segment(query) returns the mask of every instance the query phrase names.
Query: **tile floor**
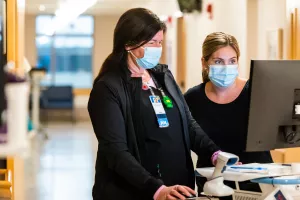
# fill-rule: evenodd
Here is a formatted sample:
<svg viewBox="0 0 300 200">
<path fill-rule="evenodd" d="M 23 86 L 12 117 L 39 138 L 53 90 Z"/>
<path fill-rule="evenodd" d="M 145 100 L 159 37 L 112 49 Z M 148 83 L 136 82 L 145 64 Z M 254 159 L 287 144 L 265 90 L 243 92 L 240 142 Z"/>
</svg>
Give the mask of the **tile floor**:
<svg viewBox="0 0 300 200">
<path fill-rule="evenodd" d="M 26 184 L 26 200 L 92 200 L 91 194 L 94 177 L 94 166 L 97 149 L 97 141 L 95 137 L 90 123 L 86 122 L 87 123 L 77 123 L 73 125 L 70 123 L 48 125 L 46 130 L 49 135 L 49 139 L 44 144 L 39 140 L 36 142 L 41 145 L 35 145 L 33 157 L 32 157 L 25 162 L 26 180 L 29 180 Z M 193 160 L 197 157 L 193 156 Z M 35 160 L 31 158 L 37 158 Z"/>
<path fill-rule="evenodd" d="M 95 157 L 97 149 L 97 142 L 90 124 L 88 123 L 78 123 L 74 125 L 66 123 L 67 124 L 51 124 L 46 130 L 49 135 L 49 140 L 44 143 L 40 148 L 40 155 L 36 154 L 35 156 L 39 158 L 37 162 L 26 165 L 27 167 L 27 172 L 28 180 L 33 180 L 27 185 L 26 196 L 26 200 L 92 200 L 91 192 L 94 176 L 94 169 Z"/>
</svg>

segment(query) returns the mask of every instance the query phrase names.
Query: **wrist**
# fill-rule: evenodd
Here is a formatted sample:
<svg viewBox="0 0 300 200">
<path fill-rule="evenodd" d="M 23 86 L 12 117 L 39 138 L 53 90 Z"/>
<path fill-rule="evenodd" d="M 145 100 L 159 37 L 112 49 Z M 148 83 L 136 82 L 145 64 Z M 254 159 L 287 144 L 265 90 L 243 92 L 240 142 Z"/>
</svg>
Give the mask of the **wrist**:
<svg viewBox="0 0 300 200">
<path fill-rule="evenodd" d="M 215 166 L 217 161 L 218 155 L 218 154 L 223 151 L 220 150 L 218 151 L 217 151 L 212 155 L 211 160 L 212 164 Z"/>
<path fill-rule="evenodd" d="M 155 193 L 153 197 L 154 200 L 158 200 L 157 199 L 160 193 L 160 192 L 167 186 L 163 185 L 159 188 L 158 189 Z"/>
</svg>

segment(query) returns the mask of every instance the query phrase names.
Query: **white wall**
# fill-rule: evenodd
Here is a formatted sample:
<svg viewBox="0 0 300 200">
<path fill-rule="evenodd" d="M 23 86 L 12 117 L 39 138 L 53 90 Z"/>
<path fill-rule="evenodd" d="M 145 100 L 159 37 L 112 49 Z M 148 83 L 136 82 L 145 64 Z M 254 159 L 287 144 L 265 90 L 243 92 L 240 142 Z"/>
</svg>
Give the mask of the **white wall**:
<svg viewBox="0 0 300 200">
<path fill-rule="evenodd" d="M 166 61 L 170 70 L 172 71 L 174 77 L 178 76 L 177 75 L 177 34 L 177 24 L 176 17 L 172 17 L 172 19 L 171 23 L 166 22 L 167 27 L 167 31 L 165 35 L 166 47 L 167 48 L 166 53 Z"/>
<path fill-rule="evenodd" d="M 93 71 L 94 77 L 97 76 L 102 64 L 108 55 L 112 52 L 113 44 L 113 37 L 114 29 L 119 18 L 119 16 L 95 16 L 95 21 L 94 44 L 93 65 Z"/>
<path fill-rule="evenodd" d="M 258 13 L 258 0 L 248 0 L 247 3 L 247 61 L 246 66 L 248 66 L 244 69 L 246 74 L 249 75 L 250 69 L 250 63 L 251 59 L 253 59 L 257 58 L 257 54 L 258 38 L 258 20 L 259 22 Z"/>
<path fill-rule="evenodd" d="M 201 63 L 202 51 L 202 44 L 205 38 L 209 33 L 214 32 L 216 28 L 214 20 L 209 19 L 207 13 L 201 14 L 193 14 L 185 15 L 186 25 L 187 40 L 186 44 L 187 46 L 187 50 L 186 57 L 187 55 L 186 63 L 187 61 L 186 70 L 186 87 L 187 89 L 202 82 L 202 67 Z"/>
<path fill-rule="evenodd" d="M 268 55 L 267 44 L 267 32 L 271 30 L 276 30 L 279 28 L 283 28 L 284 30 L 284 35 L 286 35 L 287 20 L 286 15 L 286 0 L 259 0 L 258 3 L 258 31 L 257 52 L 257 59 L 267 59 Z"/>
<path fill-rule="evenodd" d="M 37 58 L 36 45 L 35 41 L 36 33 L 36 27 L 35 25 L 36 15 L 25 15 L 25 56 L 31 66 L 35 66 L 36 64 Z"/>
<path fill-rule="evenodd" d="M 245 78 L 248 76 L 247 71 L 248 66 L 247 63 L 247 0 L 225 0 L 227 1 L 219 0 L 215 0 L 215 15 L 216 31 L 221 31 L 233 35 L 237 40 L 239 44 L 241 55 L 239 60 L 240 74 L 241 77 Z"/>
<path fill-rule="evenodd" d="M 187 27 L 187 89 L 202 82 L 201 73 L 201 61 L 200 61 L 202 54 L 201 47 L 206 35 L 215 31 L 221 31 L 235 36 L 238 41 L 240 47 L 241 55 L 239 62 L 240 72 L 240 76 L 244 78 L 248 78 L 250 69 L 250 59 L 267 59 L 267 30 L 275 30 L 279 28 L 284 28 L 284 33 L 285 39 L 284 44 L 284 48 L 286 48 L 287 25 L 286 10 L 286 1 L 299 1 L 297 0 L 213 0 L 203 0 L 203 12 L 200 14 L 189 14 L 185 16 Z M 213 20 L 209 19 L 207 14 L 206 9 L 208 3 L 212 3 L 213 7 Z"/>
</svg>

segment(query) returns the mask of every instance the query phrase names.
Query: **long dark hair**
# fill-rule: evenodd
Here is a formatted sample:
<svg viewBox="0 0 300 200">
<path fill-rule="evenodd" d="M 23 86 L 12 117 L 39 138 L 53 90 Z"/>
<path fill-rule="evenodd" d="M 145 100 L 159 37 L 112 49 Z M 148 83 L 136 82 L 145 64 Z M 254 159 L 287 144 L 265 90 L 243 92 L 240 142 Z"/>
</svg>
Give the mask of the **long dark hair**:
<svg viewBox="0 0 300 200">
<path fill-rule="evenodd" d="M 135 8 L 127 11 L 120 17 L 114 31 L 113 48 L 112 52 L 106 59 L 102 65 L 101 70 L 93 83 L 97 82 L 101 76 L 115 67 L 121 67 L 125 64 L 127 67 L 127 52 L 125 48 L 126 46 L 130 46 L 134 47 L 134 49 L 139 47 L 150 41 L 160 30 L 166 31 L 166 25 L 154 13 L 147 9 L 143 8 Z"/>
</svg>

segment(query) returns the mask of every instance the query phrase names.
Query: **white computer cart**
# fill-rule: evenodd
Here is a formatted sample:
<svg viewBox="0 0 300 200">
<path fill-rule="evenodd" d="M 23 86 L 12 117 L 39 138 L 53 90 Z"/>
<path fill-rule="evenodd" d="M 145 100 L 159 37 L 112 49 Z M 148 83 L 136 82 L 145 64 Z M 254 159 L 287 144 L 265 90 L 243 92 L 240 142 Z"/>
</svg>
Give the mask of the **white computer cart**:
<svg viewBox="0 0 300 200">
<path fill-rule="evenodd" d="M 234 172 L 225 170 L 223 174 L 224 180 L 236 182 L 236 188 L 233 197 L 234 200 L 263 200 L 261 199 L 270 200 L 300 200 L 300 173 L 292 173 L 291 166 L 285 166 L 277 164 L 263 164 L 259 166 L 267 167 L 271 170 L 266 174 L 254 173 Z M 248 191 L 240 190 L 238 182 L 250 181 L 259 184 L 262 191 L 261 193 Z M 214 168 L 198 168 L 196 170 L 199 175 L 208 178 L 212 175 Z M 260 164 L 251 164 L 247 166 L 256 166 Z"/>
</svg>

